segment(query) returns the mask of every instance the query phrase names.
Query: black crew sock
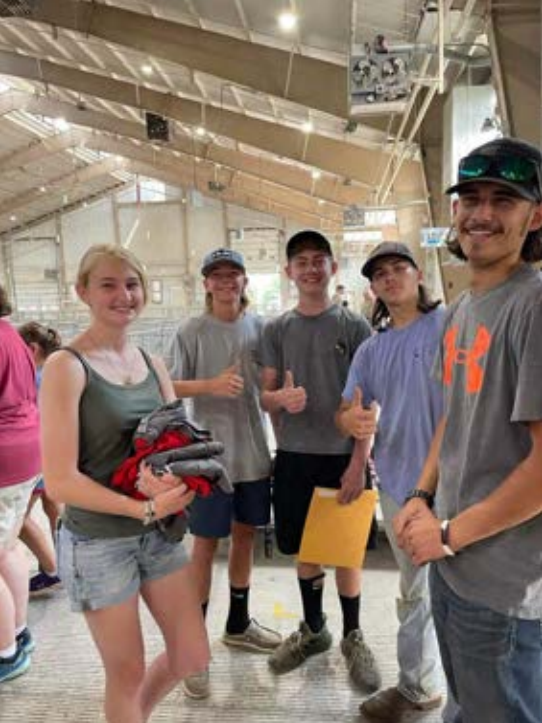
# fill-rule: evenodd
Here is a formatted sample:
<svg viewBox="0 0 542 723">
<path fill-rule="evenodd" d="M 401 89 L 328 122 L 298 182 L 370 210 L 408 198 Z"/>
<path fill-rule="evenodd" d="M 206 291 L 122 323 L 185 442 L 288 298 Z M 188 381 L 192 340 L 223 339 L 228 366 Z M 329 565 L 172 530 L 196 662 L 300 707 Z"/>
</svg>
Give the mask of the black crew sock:
<svg viewBox="0 0 542 723">
<path fill-rule="evenodd" d="M 242 634 L 247 628 L 250 623 L 250 619 L 248 613 L 249 587 L 243 588 L 237 588 L 230 585 L 230 604 L 229 613 L 226 625 L 226 631 L 230 634 Z"/>
<path fill-rule="evenodd" d="M 348 597 L 340 595 L 339 597 L 343 616 L 343 637 L 346 637 L 353 630 L 359 629 L 360 625 L 359 621 L 360 599 L 360 595 L 353 597 Z"/>
<path fill-rule="evenodd" d="M 201 607 L 204 620 L 206 620 L 207 613 L 209 604 L 209 599 L 201 604 Z"/>
<path fill-rule="evenodd" d="M 316 633 L 320 632 L 324 625 L 325 621 L 322 606 L 323 591 L 325 574 L 322 573 L 312 578 L 306 579 L 298 578 L 302 600 L 304 616 L 304 620 L 312 632 Z"/>
</svg>

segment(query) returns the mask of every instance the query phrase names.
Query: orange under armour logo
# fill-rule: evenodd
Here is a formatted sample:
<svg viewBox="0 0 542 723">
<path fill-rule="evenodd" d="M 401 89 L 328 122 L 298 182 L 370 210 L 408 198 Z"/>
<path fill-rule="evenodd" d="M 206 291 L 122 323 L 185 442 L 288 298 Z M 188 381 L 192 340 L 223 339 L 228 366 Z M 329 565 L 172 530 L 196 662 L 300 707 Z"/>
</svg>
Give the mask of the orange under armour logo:
<svg viewBox="0 0 542 723">
<path fill-rule="evenodd" d="M 458 326 L 450 327 L 444 337 L 444 369 L 443 380 L 445 385 L 449 386 L 452 381 L 454 365 L 464 365 L 466 369 L 466 391 L 470 394 L 478 393 L 482 388 L 484 377 L 484 369 L 478 362 L 487 352 L 491 343 L 491 335 L 486 327 L 479 325 L 471 349 L 458 348 L 456 342 L 458 330 Z"/>
</svg>

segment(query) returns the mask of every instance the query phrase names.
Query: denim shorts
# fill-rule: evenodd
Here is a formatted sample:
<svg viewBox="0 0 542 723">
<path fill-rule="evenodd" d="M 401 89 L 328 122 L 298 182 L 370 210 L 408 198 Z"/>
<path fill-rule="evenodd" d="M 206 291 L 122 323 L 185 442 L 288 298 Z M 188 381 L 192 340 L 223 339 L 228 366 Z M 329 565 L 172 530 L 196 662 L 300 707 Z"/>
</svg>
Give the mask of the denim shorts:
<svg viewBox="0 0 542 723">
<path fill-rule="evenodd" d="M 6 549 L 10 548 L 17 538 L 22 524 L 27 511 L 29 501 L 33 490 L 39 478 L 40 477 L 36 476 L 20 483 L 0 488 L 0 549 Z"/>
<path fill-rule="evenodd" d="M 180 569 L 187 564 L 188 558 L 182 543 L 168 541 L 157 528 L 142 535 L 118 538 L 90 538 L 74 533 L 61 524 L 57 534 L 58 570 L 71 602 L 71 609 L 76 612 L 97 610 L 122 603 L 137 593 L 143 583 L 163 577 Z"/>
<path fill-rule="evenodd" d="M 191 533 L 196 536 L 208 538 L 224 538 L 230 536 L 232 520 L 256 527 L 267 525 L 270 521 L 271 499 L 271 484 L 269 479 L 255 481 L 234 483 L 234 494 L 227 494 L 218 488 L 207 498 L 197 497 L 190 506 L 189 527 Z"/>
</svg>

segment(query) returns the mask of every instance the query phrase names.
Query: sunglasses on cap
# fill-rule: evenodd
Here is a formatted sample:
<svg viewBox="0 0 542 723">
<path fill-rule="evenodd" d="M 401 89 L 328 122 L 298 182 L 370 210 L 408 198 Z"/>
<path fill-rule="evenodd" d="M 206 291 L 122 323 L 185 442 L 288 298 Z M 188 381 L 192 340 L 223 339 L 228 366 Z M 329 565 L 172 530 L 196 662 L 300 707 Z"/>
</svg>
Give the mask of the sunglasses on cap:
<svg viewBox="0 0 542 723">
<path fill-rule="evenodd" d="M 458 170 L 458 181 L 471 180 L 484 177 L 499 178 L 510 183 L 522 184 L 535 182 L 540 197 L 542 197 L 542 186 L 538 164 L 533 160 L 525 157 L 499 156 L 490 157 L 483 155 L 474 154 L 461 159 Z"/>
</svg>

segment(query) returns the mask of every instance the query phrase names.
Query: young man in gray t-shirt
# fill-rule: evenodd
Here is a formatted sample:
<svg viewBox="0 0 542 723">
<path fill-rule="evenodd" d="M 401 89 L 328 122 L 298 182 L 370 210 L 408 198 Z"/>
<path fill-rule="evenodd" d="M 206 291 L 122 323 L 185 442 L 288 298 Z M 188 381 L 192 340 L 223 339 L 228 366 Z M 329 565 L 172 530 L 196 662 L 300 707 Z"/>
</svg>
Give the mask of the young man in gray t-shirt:
<svg viewBox="0 0 542 723">
<path fill-rule="evenodd" d="M 223 443 L 225 448 L 221 459 L 234 485 L 234 492 L 231 496 L 218 490 L 208 498 L 198 498 L 191 504 L 189 525 L 194 538 L 192 563 L 205 615 L 211 591 L 212 566 L 219 539 L 231 536 L 229 562 L 230 602 L 223 642 L 231 646 L 267 654 L 279 645 L 282 636 L 263 626 L 249 615 L 249 593 L 256 529 L 269 523 L 271 499 L 271 461 L 266 438 L 264 416 L 259 402 L 261 365 L 260 354 L 263 319 L 247 311 L 248 300 L 245 292 L 248 281 L 242 255 L 231 249 L 220 248 L 208 254 L 203 261 L 202 272 L 206 295 L 206 314 L 190 319 L 181 326 L 173 339 L 166 359 L 177 397 L 192 397 L 193 414 L 196 421 L 213 432 L 214 438 Z M 184 693 L 193 698 L 208 697 L 210 690 L 208 673 L 192 675 L 183 681 Z"/>
<path fill-rule="evenodd" d="M 346 504 L 360 495 L 364 486 L 364 470 L 348 470 L 353 443 L 339 434 L 334 425 L 334 414 L 340 401 L 350 362 L 358 345 L 371 334 L 367 322 L 343 307 L 331 303 L 328 286 L 337 269 L 328 240 L 321 234 L 310 230 L 297 233 L 288 241 L 286 273 L 298 289 L 299 299 L 296 308 L 269 322 L 264 329 L 262 406 L 273 416 L 277 441 L 273 491 L 276 535 L 279 549 L 286 554 L 297 554 L 313 490 L 317 486 L 338 489 L 338 499 Z M 304 616 L 299 632 L 293 633 L 269 658 L 270 668 L 277 674 L 286 673 L 302 664 L 307 657 L 328 650 L 332 641 L 322 606 L 324 572 L 320 566 L 298 562 L 297 569 Z M 343 638 L 341 646 L 352 680 L 364 690 L 374 690 L 380 686 L 380 676 L 374 657 L 365 642 L 359 626 L 360 570 L 341 568 L 335 573 L 343 615 Z"/>
<path fill-rule="evenodd" d="M 447 191 L 459 194 L 453 208 L 456 235 L 450 250 L 468 262 L 471 288 L 448 309 L 436 370 L 445 391 L 445 410 L 416 489 L 426 496 L 436 493 L 437 519 L 420 496 L 410 500 L 396 518 L 395 529 L 401 544 L 418 566 L 432 560 L 431 587 L 433 614 L 447 680 L 459 707 L 455 720 L 464 723 L 539 723 L 542 719 L 542 383 L 542 281 L 539 274 L 526 263 L 542 259 L 542 156 L 536 147 L 506 137 L 489 142 L 469 153 L 459 164 L 458 182 Z"/>
</svg>

